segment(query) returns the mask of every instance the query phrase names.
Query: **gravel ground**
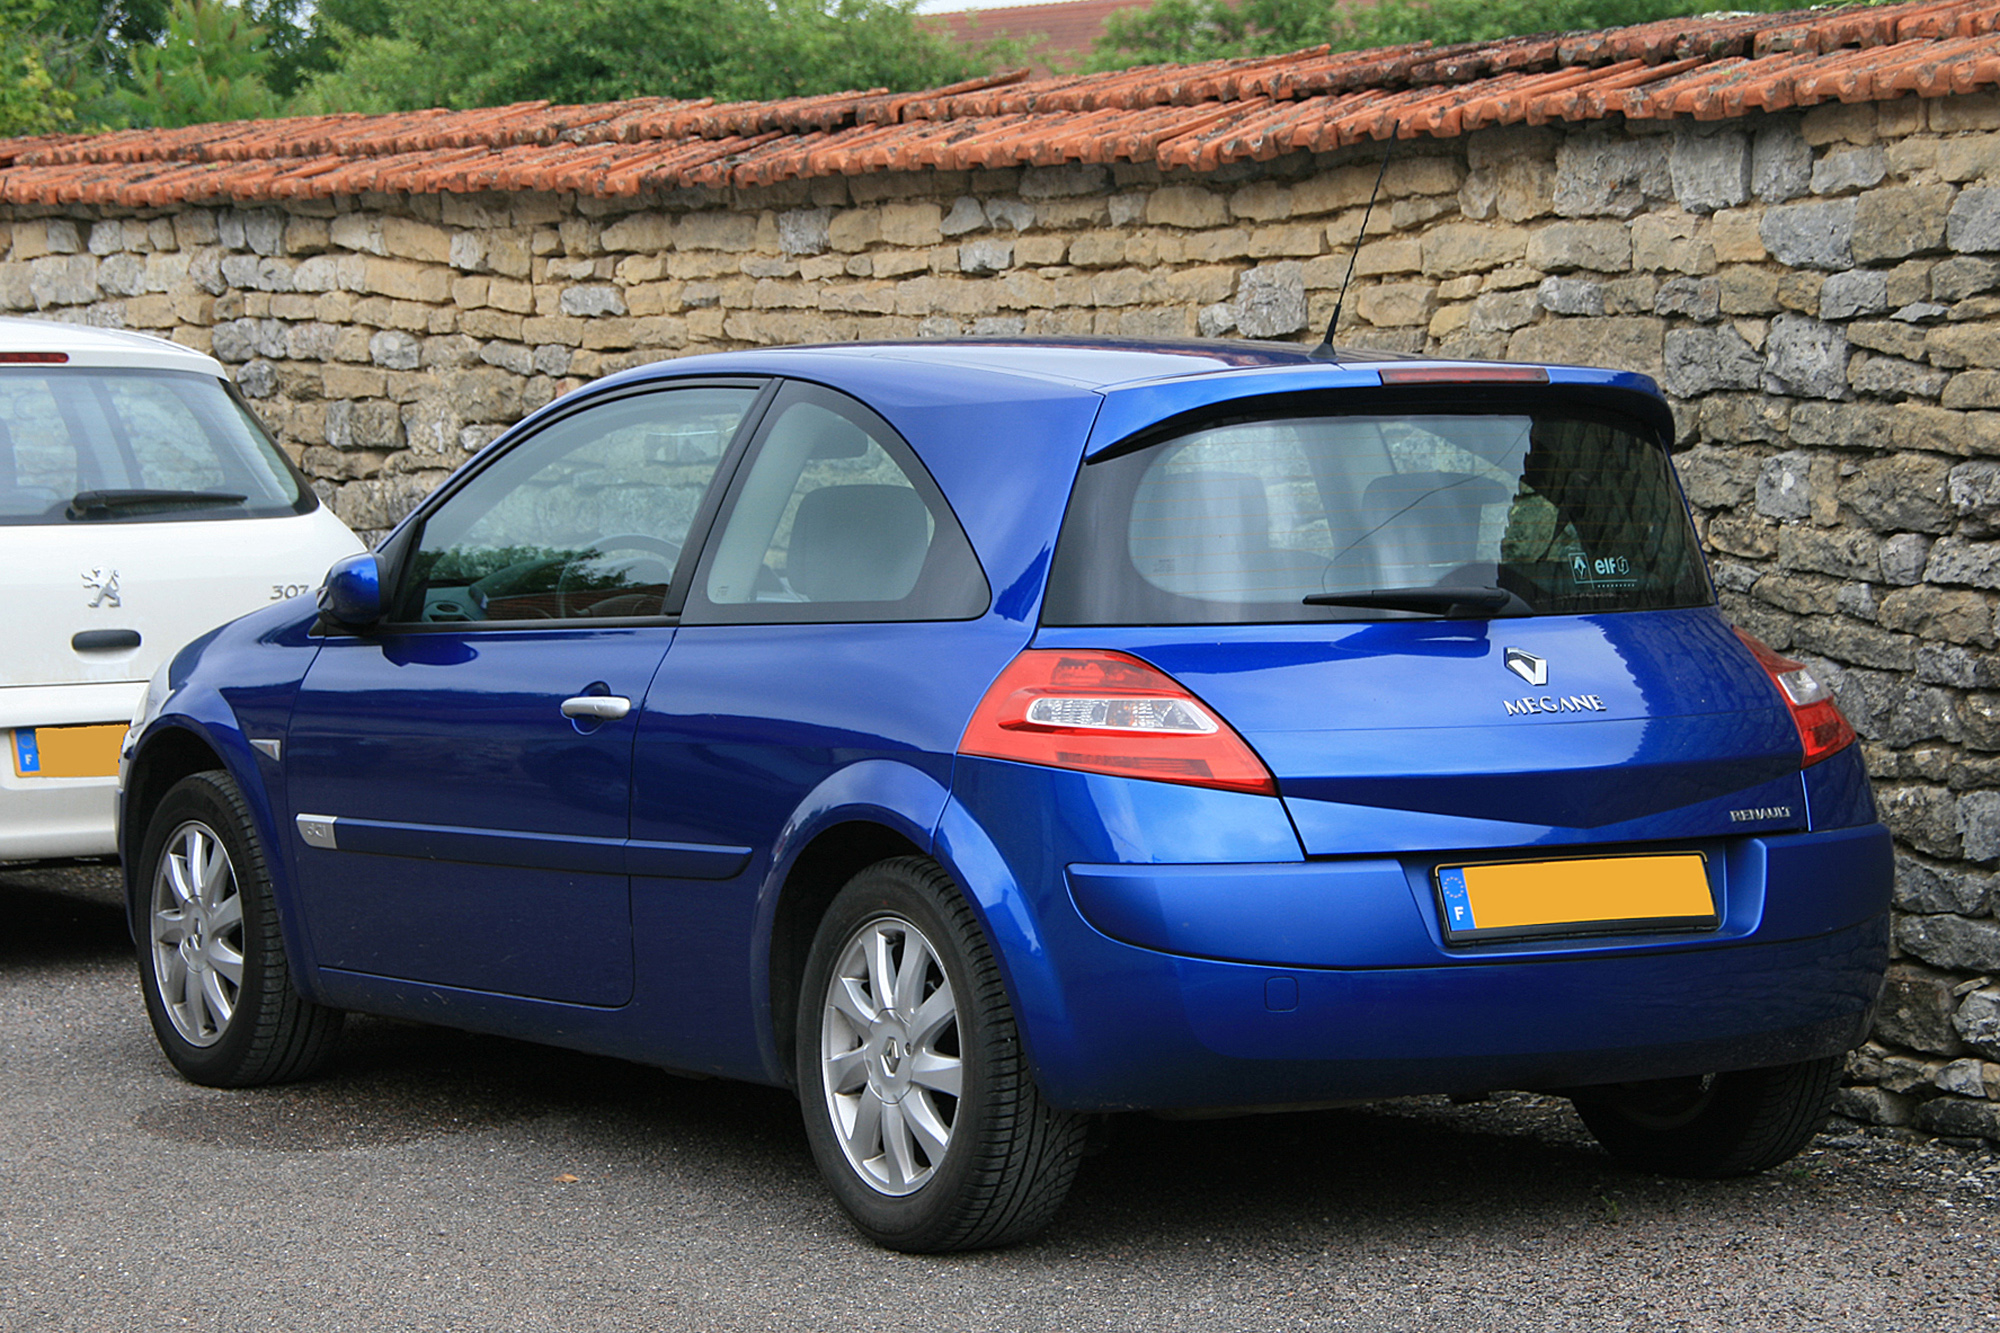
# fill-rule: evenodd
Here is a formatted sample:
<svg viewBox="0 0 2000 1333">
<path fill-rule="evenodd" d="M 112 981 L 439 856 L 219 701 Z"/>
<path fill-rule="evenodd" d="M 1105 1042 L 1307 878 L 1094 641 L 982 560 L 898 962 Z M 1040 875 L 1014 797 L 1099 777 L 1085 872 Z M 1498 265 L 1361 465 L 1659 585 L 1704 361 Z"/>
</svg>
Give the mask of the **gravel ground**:
<svg viewBox="0 0 2000 1333">
<path fill-rule="evenodd" d="M 411 1025 L 354 1020 L 336 1073 L 314 1084 L 231 1094 L 183 1084 L 160 1060 L 141 1011 L 111 875 L 99 871 L 0 875 L 0 1169 L 0 1328 L 25 1330 L 296 1329 L 322 1330 L 1263 1329 L 2000 1330 L 2000 1157 L 1985 1148 L 1917 1142 L 1841 1125 L 1786 1168 L 1746 1181 L 1695 1184 L 1629 1173 L 1602 1156 L 1562 1101 L 1509 1094 L 1470 1106 L 1423 1098 L 1352 1110 L 1216 1121 L 1121 1120 L 1086 1166 L 1066 1212 L 1039 1242 L 1003 1252 L 920 1260 L 879 1251 L 853 1235 L 818 1183 L 789 1098 L 773 1090 L 681 1079 L 642 1067 Z"/>
</svg>

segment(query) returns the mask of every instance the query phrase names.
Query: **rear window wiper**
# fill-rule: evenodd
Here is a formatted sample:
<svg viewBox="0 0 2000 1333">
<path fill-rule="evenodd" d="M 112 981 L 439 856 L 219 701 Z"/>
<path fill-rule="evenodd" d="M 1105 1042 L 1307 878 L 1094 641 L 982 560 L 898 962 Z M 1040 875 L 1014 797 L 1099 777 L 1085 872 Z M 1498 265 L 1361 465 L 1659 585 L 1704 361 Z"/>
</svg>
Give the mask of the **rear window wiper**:
<svg viewBox="0 0 2000 1333">
<path fill-rule="evenodd" d="M 182 509 L 222 508 L 243 503 L 247 498 L 245 494 L 217 491 L 154 489 L 98 489 L 78 492 L 69 502 L 65 515 L 71 520 L 164 512 Z"/>
<path fill-rule="evenodd" d="M 1317 606 L 1347 606 L 1398 610 L 1447 616 L 1459 615 L 1492 616 L 1503 614 L 1528 614 L 1532 609 L 1512 592 L 1493 586 L 1434 586 L 1316 593 L 1303 597 L 1303 604 Z"/>
</svg>

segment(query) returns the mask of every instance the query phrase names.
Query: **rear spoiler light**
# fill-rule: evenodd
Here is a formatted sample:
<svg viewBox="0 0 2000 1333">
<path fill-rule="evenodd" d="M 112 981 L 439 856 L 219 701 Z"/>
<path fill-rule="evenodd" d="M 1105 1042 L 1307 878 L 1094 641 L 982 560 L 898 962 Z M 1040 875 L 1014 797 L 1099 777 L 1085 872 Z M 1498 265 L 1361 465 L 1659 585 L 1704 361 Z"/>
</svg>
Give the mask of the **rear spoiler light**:
<svg viewBox="0 0 2000 1333">
<path fill-rule="evenodd" d="M 69 359 L 67 353 L 55 352 L 0 352 L 0 364 L 66 364 Z"/>
<path fill-rule="evenodd" d="M 1382 385 L 1494 383 L 1515 384 L 1545 384 L 1549 382 L 1548 372 L 1541 367 L 1502 365 L 1441 365 L 1383 367 L 1379 372 Z"/>
</svg>

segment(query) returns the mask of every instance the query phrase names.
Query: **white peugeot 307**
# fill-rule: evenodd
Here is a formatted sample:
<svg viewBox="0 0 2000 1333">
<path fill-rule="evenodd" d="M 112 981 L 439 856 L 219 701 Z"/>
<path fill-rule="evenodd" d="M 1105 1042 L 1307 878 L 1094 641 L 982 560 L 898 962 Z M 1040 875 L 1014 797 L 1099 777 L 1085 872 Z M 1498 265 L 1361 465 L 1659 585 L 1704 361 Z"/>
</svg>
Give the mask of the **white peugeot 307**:
<svg viewBox="0 0 2000 1333">
<path fill-rule="evenodd" d="M 26 319 L 0 319 L 0 585 L 9 614 L 8 641 L 0 659 L 0 862 L 112 855 L 118 747 L 150 675 L 191 639 L 260 605 L 313 590 L 329 561 L 362 549 L 354 534 L 325 508 L 250 412 L 215 359 L 151 336 Z"/>
</svg>

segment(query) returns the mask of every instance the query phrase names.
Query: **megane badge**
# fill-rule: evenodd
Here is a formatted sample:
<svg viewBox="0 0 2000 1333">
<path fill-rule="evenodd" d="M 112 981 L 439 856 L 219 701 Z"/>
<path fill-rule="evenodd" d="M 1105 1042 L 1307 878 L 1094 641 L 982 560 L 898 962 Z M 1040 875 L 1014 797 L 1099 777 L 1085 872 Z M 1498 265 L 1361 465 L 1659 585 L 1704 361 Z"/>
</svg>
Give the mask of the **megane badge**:
<svg viewBox="0 0 2000 1333">
<path fill-rule="evenodd" d="M 114 608 L 122 606 L 119 589 L 117 571 L 104 569 L 100 567 L 82 574 L 82 580 L 87 590 L 96 593 L 87 605 L 92 609 L 107 605 Z"/>
<path fill-rule="evenodd" d="M 1541 687 L 1547 684 L 1549 674 L 1546 660 L 1519 648 L 1508 647 L 1504 651 L 1504 665 L 1533 687 Z"/>
</svg>

